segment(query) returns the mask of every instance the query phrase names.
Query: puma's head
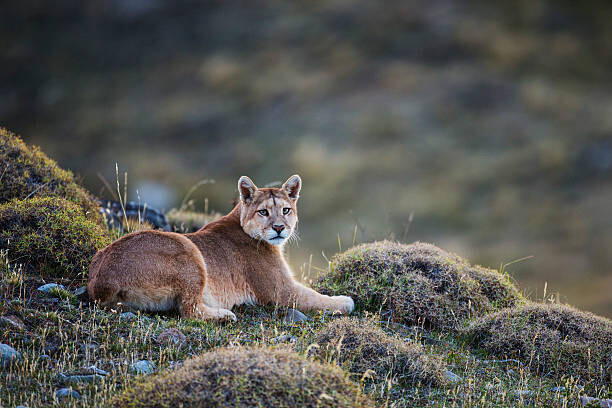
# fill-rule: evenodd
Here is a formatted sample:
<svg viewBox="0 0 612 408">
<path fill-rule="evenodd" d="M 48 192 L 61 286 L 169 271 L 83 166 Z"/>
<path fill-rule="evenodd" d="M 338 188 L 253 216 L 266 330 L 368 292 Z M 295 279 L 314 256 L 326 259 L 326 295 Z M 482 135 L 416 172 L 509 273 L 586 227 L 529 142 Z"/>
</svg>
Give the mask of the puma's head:
<svg viewBox="0 0 612 408">
<path fill-rule="evenodd" d="M 243 176 L 239 179 L 238 188 L 242 205 L 240 220 L 243 230 L 254 239 L 263 240 L 273 245 L 282 245 L 290 238 L 294 231 L 298 221 L 297 204 L 301 187 L 301 178 L 297 175 L 293 175 L 279 188 L 264 188 L 258 189 L 250 178 Z"/>
</svg>

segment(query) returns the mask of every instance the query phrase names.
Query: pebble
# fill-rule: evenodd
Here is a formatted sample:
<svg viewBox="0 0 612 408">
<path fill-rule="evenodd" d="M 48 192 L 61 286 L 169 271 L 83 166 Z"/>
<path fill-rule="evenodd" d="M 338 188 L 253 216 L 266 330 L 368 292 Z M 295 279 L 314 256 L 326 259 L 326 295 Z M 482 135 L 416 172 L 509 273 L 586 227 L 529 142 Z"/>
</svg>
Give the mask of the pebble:
<svg viewBox="0 0 612 408">
<path fill-rule="evenodd" d="M 72 375 L 68 376 L 64 374 L 60 373 L 60 377 L 64 382 L 72 384 L 85 383 L 96 383 L 101 382 L 104 378 L 104 376 L 96 374 L 78 375 Z"/>
<path fill-rule="evenodd" d="M 136 374 L 150 374 L 154 372 L 155 368 L 155 364 L 150 361 L 146 360 L 139 360 L 131 365 L 131 371 Z"/>
<path fill-rule="evenodd" d="M 7 327 L 8 327 L 19 330 L 24 330 L 25 326 L 23 322 L 17 317 L 13 315 L 8 315 L 10 316 L 4 316 L 0 317 L 0 325 Z"/>
<path fill-rule="evenodd" d="M 612 399 L 598 399 L 593 397 L 583 396 L 579 396 L 581 405 L 586 406 L 591 406 L 597 403 L 600 407 L 605 408 L 612 408 Z"/>
<path fill-rule="evenodd" d="M 8 368 L 13 361 L 19 361 L 23 358 L 20 353 L 10 346 L 6 344 L 0 343 L 0 368 Z"/>
<path fill-rule="evenodd" d="M 119 317 L 122 320 L 132 320 L 137 319 L 137 315 L 132 312 L 123 312 L 125 313 L 121 313 Z"/>
<path fill-rule="evenodd" d="M 19 405 L 14 408 L 29 408 L 27 406 L 23 405 Z"/>
<path fill-rule="evenodd" d="M 528 397 L 531 393 L 531 391 L 527 390 L 516 390 L 515 393 L 518 397 Z"/>
<path fill-rule="evenodd" d="M 565 391 L 565 387 L 563 386 L 555 386 L 557 387 L 553 387 L 552 390 L 554 392 L 563 392 Z"/>
<path fill-rule="evenodd" d="M 160 333 L 157 337 L 158 343 L 172 343 L 176 345 L 183 344 L 186 340 L 186 336 L 182 332 L 175 328 L 169 328 Z"/>
<path fill-rule="evenodd" d="M 85 286 L 84 286 L 76 289 L 73 293 L 76 297 L 84 296 L 87 291 L 87 287 Z"/>
<path fill-rule="evenodd" d="M 286 323 L 292 324 L 293 323 L 301 322 L 309 320 L 309 317 L 304 314 L 298 310 L 291 308 L 293 309 L 288 309 L 288 310 L 283 320 Z"/>
<path fill-rule="evenodd" d="M 96 367 L 97 366 L 93 365 L 84 369 L 90 373 L 105 376 L 109 375 L 109 372 L 106 371 Z"/>
<path fill-rule="evenodd" d="M 293 343 L 297 341 L 296 337 L 294 336 L 285 334 L 271 339 L 271 342 L 275 344 L 280 343 L 291 342 Z"/>
<path fill-rule="evenodd" d="M 48 293 L 53 289 L 55 288 L 62 289 L 66 289 L 63 285 L 54 283 L 48 283 L 50 284 L 46 284 L 39 287 L 38 288 L 37 290 L 41 292 Z"/>
<path fill-rule="evenodd" d="M 61 388 L 56 391 L 54 395 L 56 399 L 61 399 L 69 397 L 80 399 L 81 395 L 76 391 L 71 389 L 72 388 Z"/>
<path fill-rule="evenodd" d="M 445 373 L 445 377 L 452 383 L 457 383 L 462 381 L 462 378 L 449 370 L 446 370 Z"/>
</svg>

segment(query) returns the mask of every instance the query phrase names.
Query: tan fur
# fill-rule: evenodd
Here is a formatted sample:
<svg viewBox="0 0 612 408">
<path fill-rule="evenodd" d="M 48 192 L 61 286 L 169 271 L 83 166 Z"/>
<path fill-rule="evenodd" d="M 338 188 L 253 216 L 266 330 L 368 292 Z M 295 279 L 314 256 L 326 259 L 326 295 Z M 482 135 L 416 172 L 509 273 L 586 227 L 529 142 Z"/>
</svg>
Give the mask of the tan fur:
<svg viewBox="0 0 612 408">
<path fill-rule="evenodd" d="M 195 233 L 184 235 L 170 232 L 144 231 L 128 234 L 97 253 L 90 264 L 89 282 L 87 288 L 90 296 L 105 306 L 115 306 L 119 303 L 131 309 L 147 311 L 159 311 L 177 308 L 182 317 L 208 319 L 237 318 L 230 310 L 235 304 L 272 304 L 295 307 L 303 311 L 314 310 L 328 310 L 350 313 L 355 305 L 350 297 L 342 296 L 331 297 L 320 294 L 296 281 L 283 255 L 283 246 L 292 236 L 298 221 L 296 206 L 301 186 L 300 176 L 293 176 L 280 188 L 257 188 L 249 178 L 243 176 L 239 181 L 240 201 L 230 213 L 218 220 L 208 224 Z"/>
</svg>

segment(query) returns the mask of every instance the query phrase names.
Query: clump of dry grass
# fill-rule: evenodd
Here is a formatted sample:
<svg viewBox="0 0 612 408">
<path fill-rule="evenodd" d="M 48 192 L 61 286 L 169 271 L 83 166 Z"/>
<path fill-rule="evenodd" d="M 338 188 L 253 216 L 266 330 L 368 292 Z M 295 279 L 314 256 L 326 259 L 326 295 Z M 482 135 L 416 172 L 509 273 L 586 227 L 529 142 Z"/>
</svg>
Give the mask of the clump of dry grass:
<svg viewBox="0 0 612 408">
<path fill-rule="evenodd" d="M 558 377 L 570 375 L 588 381 L 604 384 L 612 384 L 612 321 L 565 305 L 553 304 L 528 303 L 520 307 L 510 308 L 482 317 L 471 324 L 465 331 L 473 344 L 484 349 L 490 353 L 519 360 L 539 373 Z"/>
<path fill-rule="evenodd" d="M 357 309 L 391 314 L 394 321 L 409 324 L 423 324 L 429 327 L 441 329 L 457 329 L 465 319 L 516 304 L 522 296 L 507 277 L 495 271 L 478 266 L 472 266 L 465 260 L 430 244 L 418 243 L 407 245 L 389 241 L 380 241 L 354 247 L 332 259 L 329 272 L 321 276 L 314 287 L 324 293 L 334 295 L 341 294 L 353 297 Z"/>
<path fill-rule="evenodd" d="M 7 250 L 14 262 L 33 267 L 37 273 L 50 277 L 73 279 L 85 272 L 93 255 L 99 249 L 110 243 L 109 233 L 105 228 L 85 216 L 79 206 L 62 198 L 48 197 L 38 197 L 25 200 L 14 200 L 0 205 L 0 247 Z"/>
<path fill-rule="evenodd" d="M 78 205 L 87 217 L 99 223 L 102 223 L 97 204 L 92 195 L 76 183 L 73 174 L 69 171 L 60 168 L 55 161 L 51 159 L 36 146 L 28 146 L 18 136 L 4 128 L 0 128 L 0 161 L 2 165 L 0 169 L 0 204 L 15 199 L 23 199 L 33 197 L 61 197 Z"/>
<path fill-rule="evenodd" d="M 213 213 L 205 212 L 198 212 L 187 208 L 181 209 L 175 209 L 177 208 L 169 210 L 165 215 L 168 222 L 172 226 L 173 231 L 183 233 L 188 233 L 197 231 L 205 225 L 221 217 L 221 213 L 211 212 Z"/>
<path fill-rule="evenodd" d="M 380 382 L 390 379 L 402 386 L 408 386 L 418 384 L 440 386 L 445 384 L 445 365 L 440 357 L 427 353 L 419 343 L 409 343 L 399 338 L 386 334 L 373 320 L 366 318 L 351 318 L 345 317 L 333 321 L 325 326 L 318 334 L 316 340 L 320 346 L 319 353 L 320 357 L 326 360 L 335 360 L 348 371 L 362 375 L 370 371 L 376 373 L 376 381 Z"/>
<path fill-rule="evenodd" d="M 372 405 L 371 401 L 361 393 L 360 388 L 348 379 L 340 369 L 332 366 L 311 361 L 291 351 L 258 347 L 260 348 L 226 348 L 206 353 L 188 361 L 179 369 L 151 377 L 130 387 L 113 402 L 116 407 L 225 407 L 229 406 L 238 407 L 367 407 Z"/>
</svg>

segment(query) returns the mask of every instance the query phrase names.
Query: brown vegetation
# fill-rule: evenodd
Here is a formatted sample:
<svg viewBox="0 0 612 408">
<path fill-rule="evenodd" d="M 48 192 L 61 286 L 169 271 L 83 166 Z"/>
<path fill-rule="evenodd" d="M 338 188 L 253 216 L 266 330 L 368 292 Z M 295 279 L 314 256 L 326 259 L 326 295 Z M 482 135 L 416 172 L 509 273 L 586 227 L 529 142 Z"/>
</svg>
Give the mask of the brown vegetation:
<svg viewBox="0 0 612 408">
<path fill-rule="evenodd" d="M 372 407 L 371 401 L 362 394 L 358 386 L 350 381 L 342 371 L 335 367 L 311 361 L 291 351 L 265 348 L 225 348 L 206 353 L 199 357 L 186 361 L 183 367 L 147 379 L 129 388 L 115 400 L 114 406 L 119 407 L 319 407 Z"/>
<path fill-rule="evenodd" d="M 323 293 L 330 294 L 342 293 L 353 298 L 357 309 L 391 314 L 394 321 L 410 324 L 424 324 L 431 327 L 443 329 L 457 328 L 467 318 L 480 315 L 515 304 L 521 296 L 508 277 L 483 267 L 470 265 L 467 261 L 430 244 L 418 243 L 407 245 L 389 241 L 381 241 L 354 247 L 332 258 L 329 273 L 322 275 L 314 287 Z"/>
</svg>

